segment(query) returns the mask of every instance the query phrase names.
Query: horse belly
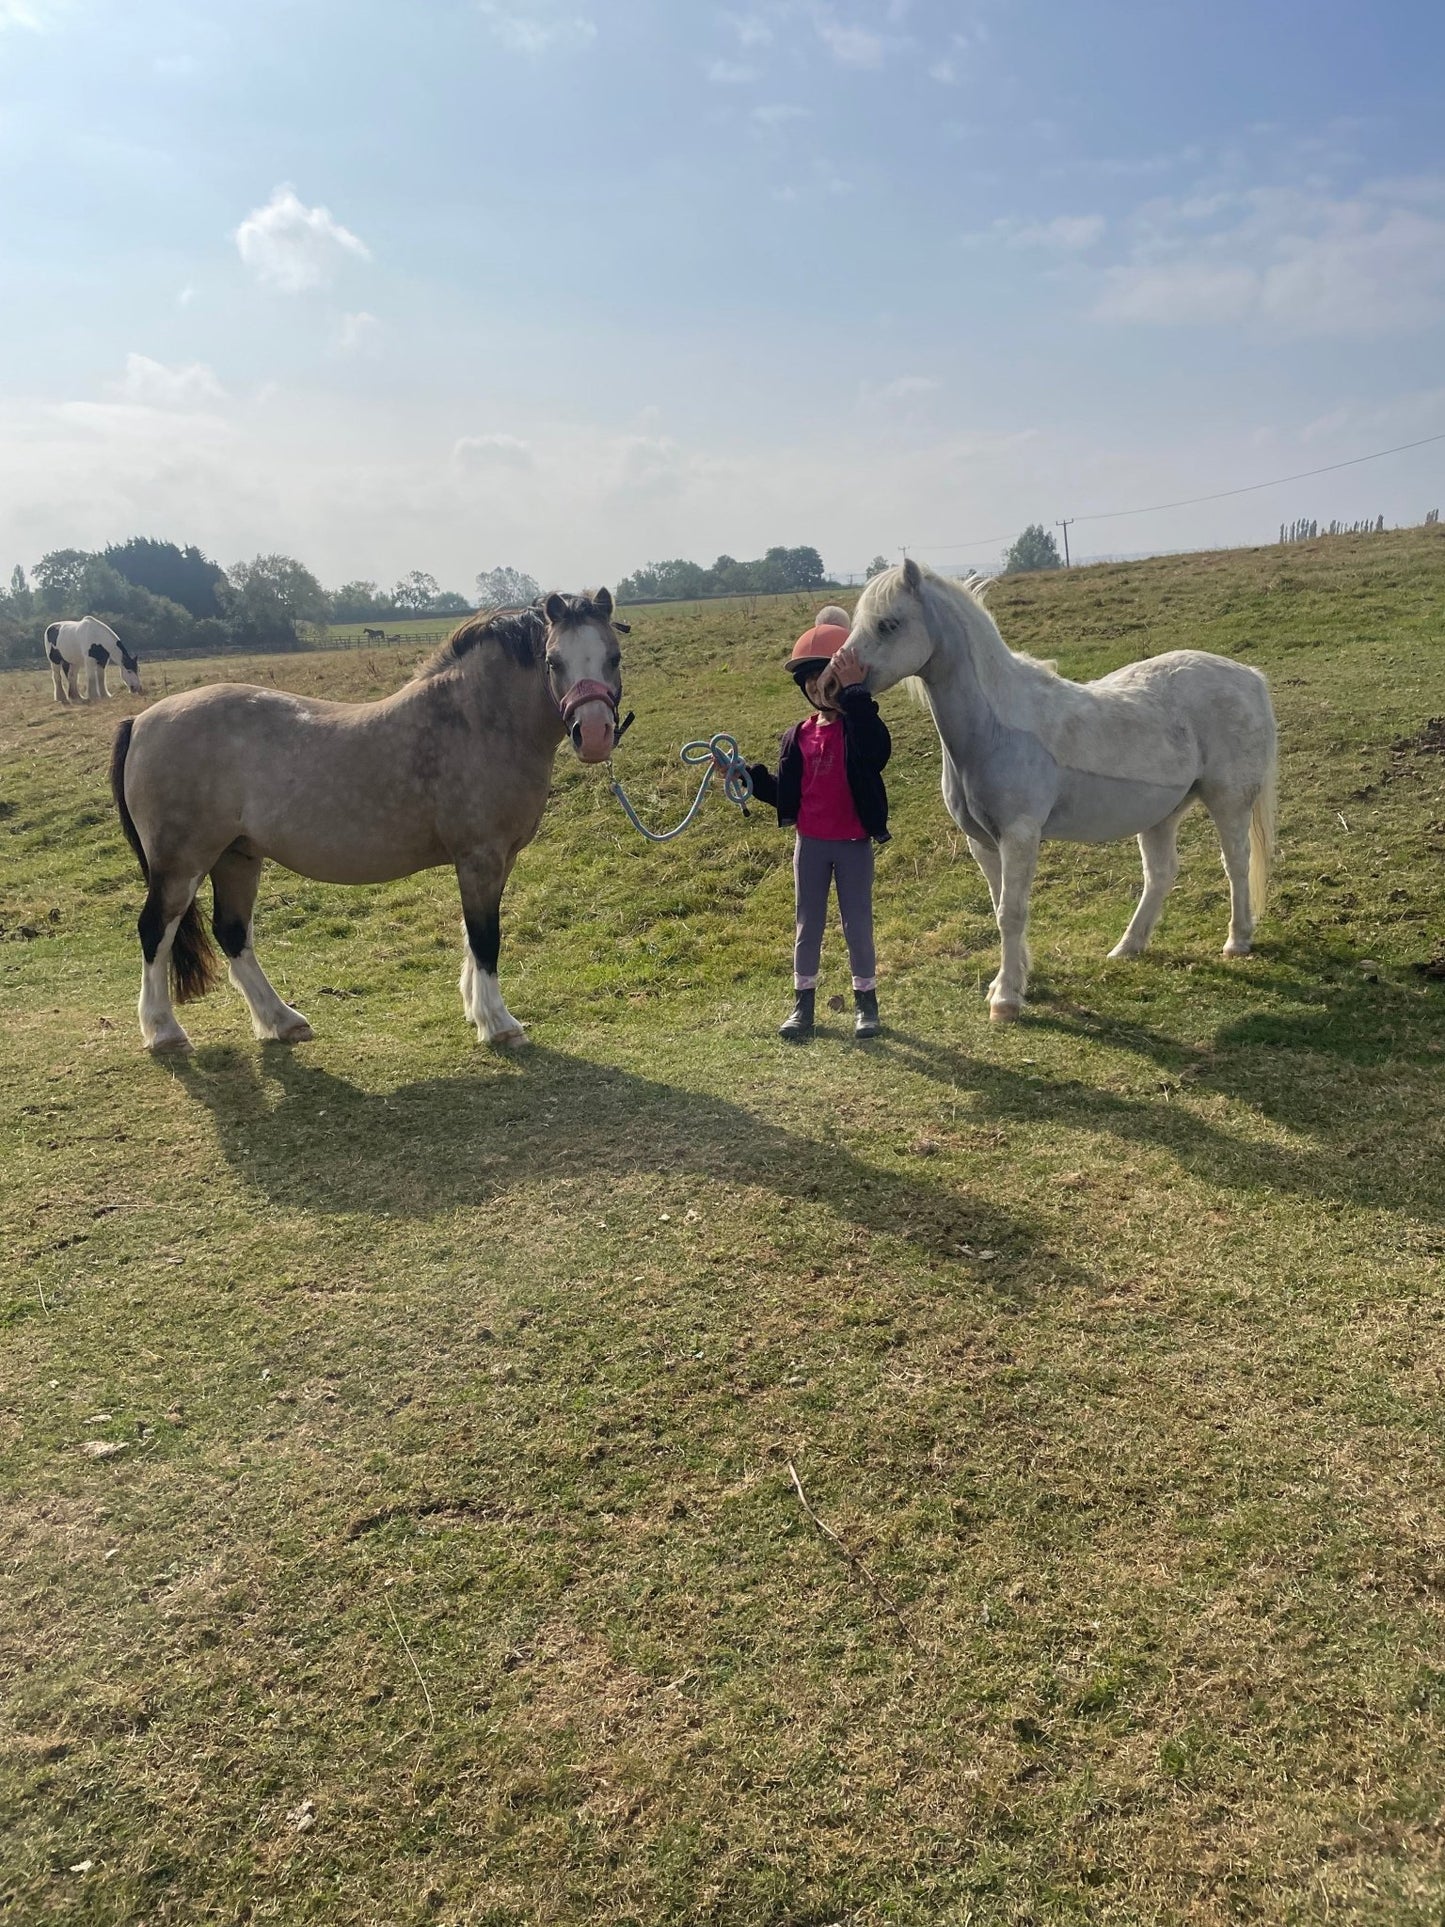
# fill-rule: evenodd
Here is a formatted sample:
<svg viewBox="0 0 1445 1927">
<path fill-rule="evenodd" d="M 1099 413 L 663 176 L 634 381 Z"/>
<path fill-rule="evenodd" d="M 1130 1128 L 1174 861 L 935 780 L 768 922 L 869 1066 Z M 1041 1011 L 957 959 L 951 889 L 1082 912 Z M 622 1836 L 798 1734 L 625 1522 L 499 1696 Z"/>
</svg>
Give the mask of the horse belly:
<svg viewBox="0 0 1445 1927">
<path fill-rule="evenodd" d="M 1193 782 L 1166 786 L 1124 777 L 1110 777 L 1068 772 L 1042 832 L 1045 838 L 1085 842 L 1106 842 L 1139 835 L 1173 813 L 1189 796 Z"/>
<path fill-rule="evenodd" d="M 260 853 L 296 873 L 320 882 L 355 885 L 389 882 L 445 862 L 447 857 L 432 827 L 422 820 L 410 825 L 400 823 L 394 815 L 372 822 L 354 812 L 346 816 L 299 818 L 284 823 L 265 811 L 260 822 L 247 821 L 247 838 Z"/>
</svg>

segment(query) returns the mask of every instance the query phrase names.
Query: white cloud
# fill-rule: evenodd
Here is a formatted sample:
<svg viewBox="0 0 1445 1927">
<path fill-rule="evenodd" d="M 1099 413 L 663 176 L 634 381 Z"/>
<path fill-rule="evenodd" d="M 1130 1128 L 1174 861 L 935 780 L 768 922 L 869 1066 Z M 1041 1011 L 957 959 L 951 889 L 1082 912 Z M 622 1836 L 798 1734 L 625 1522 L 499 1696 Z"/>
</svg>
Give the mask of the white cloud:
<svg viewBox="0 0 1445 1927">
<path fill-rule="evenodd" d="M 557 52 L 578 52 L 590 45 L 597 38 L 597 26 L 588 16 L 567 10 L 550 0 L 477 0 L 478 11 L 496 39 L 513 51 L 535 57 Z"/>
<path fill-rule="evenodd" d="M 189 307 L 193 302 L 197 293 L 194 285 L 188 284 L 179 290 L 176 298 L 178 307 Z"/>
<path fill-rule="evenodd" d="M 774 39 L 773 29 L 756 15 L 740 15 L 725 13 L 723 18 L 736 34 L 742 47 L 749 48 L 771 45 Z"/>
<path fill-rule="evenodd" d="M 453 460 L 464 469 L 490 469 L 501 468 L 524 469 L 533 467 L 533 451 L 526 441 L 507 433 L 494 433 L 486 435 L 461 437 L 453 446 Z"/>
<path fill-rule="evenodd" d="M 288 183 L 274 190 L 270 202 L 248 214 L 235 231 L 234 239 L 244 265 L 263 283 L 292 294 L 329 283 L 346 259 L 371 260 L 370 250 L 356 235 L 336 221 L 325 207 L 306 208 Z"/>
<path fill-rule="evenodd" d="M 1095 214 L 1086 216 L 1060 216 L 1045 222 L 1021 225 L 1015 228 L 1009 237 L 1009 245 L 1016 247 L 1041 247 L 1066 253 L 1083 251 L 1095 245 L 1103 235 L 1106 224 L 1103 216 Z"/>
<path fill-rule="evenodd" d="M 1093 309 L 1095 318 L 1167 325 L 1215 325 L 1242 320 L 1258 302 L 1258 276 L 1246 266 L 1185 261 L 1157 267 L 1130 267 L 1109 269 L 1105 290 Z"/>
<path fill-rule="evenodd" d="M 905 374 L 880 383 L 863 382 L 859 386 L 859 404 L 866 409 L 880 409 L 888 413 L 905 414 L 928 397 L 939 393 L 940 385 L 935 379 L 913 374 Z"/>
<path fill-rule="evenodd" d="M 889 43 L 887 37 L 867 28 L 842 22 L 831 7 L 818 7 L 814 14 L 814 25 L 819 36 L 839 64 L 860 69 L 876 69 L 882 65 Z"/>
<path fill-rule="evenodd" d="M 751 118 L 763 126 L 776 127 L 794 121 L 811 117 L 811 110 L 796 104 L 784 103 L 766 103 L 753 108 Z"/>
<path fill-rule="evenodd" d="M 383 325 L 375 316 L 366 311 L 343 314 L 336 330 L 333 342 L 335 351 L 343 355 L 372 355 L 378 352 L 385 332 Z"/>
<path fill-rule="evenodd" d="M 65 10 L 66 0 L 0 0 L 0 31 L 10 28 L 19 28 L 37 32 L 46 30 L 58 15 Z"/>
<path fill-rule="evenodd" d="M 200 362 L 168 366 L 133 351 L 127 357 L 125 374 L 115 391 L 126 401 L 165 410 L 190 410 L 224 399 L 225 391 L 211 368 Z"/>
<path fill-rule="evenodd" d="M 755 81 L 758 77 L 756 70 L 739 63 L 723 60 L 714 60 L 707 67 L 707 77 L 712 83 L 720 85 L 743 85 Z"/>
<path fill-rule="evenodd" d="M 1131 257 L 1110 269 L 1094 311 L 1096 318 L 1167 326 L 1256 322 L 1285 335 L 1366 337 L 1423 331 L 1445 321 L 1445 177 L 1421 177 L 1406 183 L 1375 183 L 1343 198 L 1295 188 L 1261 188 L 1149 201 L 1134 215 Z"/>
</svg>

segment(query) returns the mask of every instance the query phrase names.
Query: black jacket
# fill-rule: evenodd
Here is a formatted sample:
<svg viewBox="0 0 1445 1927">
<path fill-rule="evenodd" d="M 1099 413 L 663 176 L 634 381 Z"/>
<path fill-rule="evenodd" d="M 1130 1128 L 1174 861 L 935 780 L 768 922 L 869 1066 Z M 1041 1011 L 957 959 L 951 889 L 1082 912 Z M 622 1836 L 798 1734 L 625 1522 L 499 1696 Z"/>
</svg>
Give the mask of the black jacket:
<svg viewBox="0 0 1445 1927">
<path fill-rule="evenodd" d="M 889 841 L 887 793 L 881 773 L 891 755 L 891 739 L 873 698 L 861 683 L 840 688 L 837 699 L 844 736 L 844 763 L 853 802 L 866 833 L 880 844 Z M 797 739 L 800 724 L 795 724 L 782 736 L 776 776 L 763 764 L 749 765 L 754 794 L 760 802 L 775 806 L 782 827 L 795 825 L 801 800 L 803 758 Z"/>
</svg>

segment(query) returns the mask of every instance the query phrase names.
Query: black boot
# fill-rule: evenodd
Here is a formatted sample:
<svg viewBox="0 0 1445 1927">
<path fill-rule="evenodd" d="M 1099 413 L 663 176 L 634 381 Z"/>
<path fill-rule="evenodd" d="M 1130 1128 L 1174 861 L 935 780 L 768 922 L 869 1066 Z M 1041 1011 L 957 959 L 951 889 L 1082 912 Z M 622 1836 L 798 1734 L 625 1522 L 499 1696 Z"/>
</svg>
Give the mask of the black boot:
<svg viewBox="0 0 1445 1927">
<path fill-rule="evenodd" d="M 799 989 L 796 993 L 795 1008 L 779 1029 L 779 1037 L 791 1042 L 802 1042 L 811 1039 L 814 1033 L 815 989 Z"/>
<path fill-rule="evenodd" d="M 855 1021 L 855 1037 L 861 1039 L 874 1038 L 880 1033 L 880 1023 L 876 990 L 856 990 L 854 994 L 857 1014 Z"/>
</svg>

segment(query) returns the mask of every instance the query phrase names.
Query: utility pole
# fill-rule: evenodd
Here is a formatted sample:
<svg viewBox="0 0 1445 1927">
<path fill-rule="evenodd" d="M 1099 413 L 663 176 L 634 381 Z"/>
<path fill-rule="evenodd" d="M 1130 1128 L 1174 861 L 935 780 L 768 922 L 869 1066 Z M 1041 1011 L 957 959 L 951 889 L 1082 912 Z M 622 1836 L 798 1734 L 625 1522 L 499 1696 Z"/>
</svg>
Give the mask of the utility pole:
<svg viewBox="0 0 1445 1927">
<path fill-rule="evenodd" d="M 1069 551 L 1068 528 L 1076 518 L 1065 518 L 1054 525 L 1063 529 L 1065 548 L 1065 568 L 1071 567 Z"/>
</svg>

